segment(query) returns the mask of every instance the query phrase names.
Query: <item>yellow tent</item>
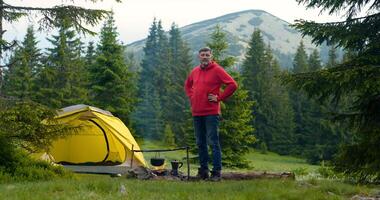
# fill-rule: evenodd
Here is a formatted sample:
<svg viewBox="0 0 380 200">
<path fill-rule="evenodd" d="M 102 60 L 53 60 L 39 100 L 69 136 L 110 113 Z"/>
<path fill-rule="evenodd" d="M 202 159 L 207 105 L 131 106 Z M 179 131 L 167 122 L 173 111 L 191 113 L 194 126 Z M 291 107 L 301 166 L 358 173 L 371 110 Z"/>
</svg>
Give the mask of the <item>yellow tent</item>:
<svg viewBox="0 0 380 200">
<path fill-rule="evenodd" d="M 132 157 L 132 153 L 131 149 L 140 150 L 140 148 L 128 129 L 120 119 L 114 116 L 109 112 L 98 108 L 86 105 L 76 105 L 60 109 L 56 118 L 59 123 L 64 123 L 72 125 L 80 128 L 74 128 L 73 131 L 68 133 L 67 137 L 54 141 L 49 153 L 53 158 L 56 163 L 88 165 L 117 165 L 125 162 L 128 166 Z M 133 156 L 133 166 L 146 166 L 146 163 L 142 153 L 136 151 Z"/>
</svg>

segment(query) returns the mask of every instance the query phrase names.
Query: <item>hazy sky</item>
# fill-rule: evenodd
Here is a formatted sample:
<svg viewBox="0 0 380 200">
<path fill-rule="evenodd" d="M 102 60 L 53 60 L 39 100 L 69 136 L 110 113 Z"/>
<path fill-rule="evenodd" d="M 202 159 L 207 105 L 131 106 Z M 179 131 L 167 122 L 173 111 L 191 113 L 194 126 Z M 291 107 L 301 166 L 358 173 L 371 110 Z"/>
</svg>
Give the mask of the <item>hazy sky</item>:
<svg viewBox="0 0 380 200">
<path fill-rule="evenodd" d="M 337 15 L 329 16 L 325 13 L 319 16 L 319 10 L 306 10 L 303 5 L 298 5 L 295 0 L 123 0 L 123 3 L 119 3 L 109 0 L 105 0 L 100 3 L 93 4 L 89 1 L 81 0 L 75 0 L 76 5 L 91 8 L 100 8 L 114 11 L 116 24 L 119 32 L 119 40 L 125 43 L 129 43 L 146 37 L 154 17 L 162 20 L 164 29 L 168 30 L 173 21 L 181 27 L 186 25 L 204 20 L 221 16 L 229 13 L 253 9 L 258 9 L 266 11 L 286 21 L 291 23 L 296 19 L 302 18 L 319 22 L 334 21 L 340 20 Z M 25 18 L 11 25 L 6 24 L 4 28 L 8 30 L 5 35 L 7 39 L 22 39 L 25 35 L 27 24 L 34 23 L 33 18 L 29 19 Z M 54 0 L 5 0 L 13 5 L 43 7 L 49 7 L 55 5 L 72 3 L 70 1 Z M 39 32 L 38 37 L 44 43 L 43 38 L 48 34 Z M 100 26 L 92 28 L 92 30 L 98 31 Z"/>
</svg>

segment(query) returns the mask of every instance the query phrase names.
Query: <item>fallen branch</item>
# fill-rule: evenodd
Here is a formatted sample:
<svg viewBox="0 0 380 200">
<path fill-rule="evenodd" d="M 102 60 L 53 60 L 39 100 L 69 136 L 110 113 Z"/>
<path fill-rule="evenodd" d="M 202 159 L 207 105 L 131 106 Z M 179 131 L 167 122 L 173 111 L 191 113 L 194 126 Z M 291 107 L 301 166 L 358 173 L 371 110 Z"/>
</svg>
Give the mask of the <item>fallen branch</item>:
<svg viewBox="0 0 380 200">
<path fill-rule="evenodd" d="M 241 180 L 260 179 L 295 179 L 295 177 L 294 173 L 290 172 L 280 172 L 276 173 L 272 172 L 247 172 L 243 173 L 237 172 L 226 172 L 222 174 L 222 179 L 225 180 Z"/>
</svg>

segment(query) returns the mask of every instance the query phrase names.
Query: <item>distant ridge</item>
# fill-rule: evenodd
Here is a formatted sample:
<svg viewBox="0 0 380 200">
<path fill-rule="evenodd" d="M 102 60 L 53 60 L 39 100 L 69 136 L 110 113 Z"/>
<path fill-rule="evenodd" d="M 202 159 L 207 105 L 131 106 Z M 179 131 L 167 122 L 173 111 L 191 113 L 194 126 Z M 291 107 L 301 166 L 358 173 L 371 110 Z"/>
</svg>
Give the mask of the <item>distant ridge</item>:
<svg viewBox="0 0 380 200">
<path fill-rule="evenodd" d="M 317 47 L 311 43 L 311 37 L 303 37 L 297 30 L 289 26 L 291 24 L 263 10 L 246 10 L 228 14 L 218 17 L 197 22 L 180 28 L 182 36 L 194 53 L 205 44 L 205 41 L 209 41 L 210 35 L 218 23 L 226 33 L 229 44 L 228 54 L 238 57 L 238 66 L 244 58 L 246 48 L 247 48 L 251 35 L 256 28 L 260 29 L 265 43 L 270 45 L 276 58 L 279 60 L 280 65 L 284 68 L 292 68 L 292 59 L 301 40 L 303 40 L 306 50 L 309 54 L 313 49 L 317 49 L 320 51 L 322 60 L 327 60 L 328 52 L 328 47 L 324 45 Z M 133 52 L 137 58 L 141 58 L 143 53 L 142 50 L 145 44 L 145 38 L 127 45 L 127 52 Z"/>
</svg>

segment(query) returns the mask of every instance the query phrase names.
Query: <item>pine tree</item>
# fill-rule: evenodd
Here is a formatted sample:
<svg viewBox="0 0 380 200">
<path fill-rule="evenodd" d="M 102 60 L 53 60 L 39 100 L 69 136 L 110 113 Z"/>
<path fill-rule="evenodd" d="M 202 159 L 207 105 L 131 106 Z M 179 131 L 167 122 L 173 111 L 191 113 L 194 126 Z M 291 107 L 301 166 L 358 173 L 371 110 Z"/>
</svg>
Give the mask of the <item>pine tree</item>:
<svg viewBox="0 0 380 200">
<path fill-rule="evenodd" d="M 54 108 L 58 108 L 86 102 L 87 98 L 87 91 L 83 79 L 86 80 L 86 76 L 84 62 L 81 56 L 82 46 L 80 39 L 76 37 L 76 33 L 65 19 L 58 22 L 58 34 L 48 39 L 52 44 L 52 48 L 47 48 L 48 52 L 44 63 L 44 67 L 37 81 L 37 85 L 40 85 L 37 92 L 37 101 Z"/>
<path fill-rule="evenodd" d="M 326 67 L 329 68 L 331 68 L 337 65 L 338 64 L 337 57 L 336 47 L 335 46 L 331 46 L 328 53 L 328 62 L 326 63 Z"/>
<path fill-rule="evenodd" d="M 87 24 L 88 25 L 94 26 L 106 16 L 108 12 L 104 10 L 88 9 L 72 5 L 63 5 L 55 6 L 50 8 L 42 7 L 37 7 L 15 6 L 8 3 L 4 2 L 4 0 L 0 0 L 0 56 L 0 60 L 3 59 L 3 52 L 11 49 L 16 46 L 16 41 L 10 42 L 4 40 L 4 34 L 7 30 L 3 30 L 3 22 L 7 22 L 11 24 L 16 21 L 23 17 L 28 16 L 40 16 L 41 18 L 35 21 L 39 22 L 38 30 L 50 30 L 56 26 L 56 22 L 65 19 L 69 24 L 69 26 L 74 27 L 77 32 L 93 34 L 95 33 L 87 28 Z M 2 70 L 4 66 L 0 66 L 0 95 L 2 95 L 3 74 Z M 91 2 L 95 3 L 99 0 L 94 0 Z M 121 2 L 121 0 L 116 0 L 116 2 Z"/>
<path fill-rule="evenodd" d="M 309 71 L 317 71 L 323 68 L 322 67 L 319 51 L 318 53 L 318 50 L 314 49 L 310 56 L 309 57 L 308 61 Z"/>
<path fill-rule="evenodd" d="M 141 70 L 139 80 L 138 95 L 139 101 L 136 108 L 135 112 L 133 114 L 133 118 L 135 129 L 140 137 L 154 139 L 162 138 L 164 129 L 163 122 L 164 124 L 161 104 L 160 97 L 156 88 L 160 86 L 156 84 L 157 79 L 157 74 L 158 70 L 156 68 L 159 62 L 158 47 L 158 25 L 155 18 L 154 19 L 149 32 L 144 49 L 144 56 L 142 60 L 141 66 Z"/>
<path fill-rule="evenodd" d="M 138 82 L 138 79 L 139 75 L 138 75 L 141 71 L 141 67 L 136 58 L 134 53 L 132 52 L 128 52 L 126 56 L 125 61 L 129 67 L 131 71 L 137 74 L 136 79 L 135 81 Z"/>
<path fill-rule="evenodd" d="M 184 80 L 186 80 L 187 75 L 191 69 L 192 65 L 192 60 L 189 48 L 182 38 L 178 27 L 173 23 L 169 32 L 169 45 L 170 59 L 169 68 L 167 72 L 169 76 L 169 84 L 167 85 L 168 99 L 167 103 L 165 107 L 167 119 L 167 123 L 171 124 L 176 140 L 176 144 L 181 145 L 188 145 L 189 139 L 194 137 L 192 128 L 192 124 L 187 123 L 190 120 L 192 120 L 189 102 L 183 88 Z"/>
<path fill-rule="evenodd" d="M 294 87 L 305 92 L 310 96 L 329 105 L 336 105 L 337 113 L 331 116 L 343 123 L 349 120 L 350 130 L 356 134 L 352 143 L 346 143 L 340 151 L 335 164 L 335 168 L 340 171 L 353 176 L 362 181 L 380 181 L 379 147 L 380 143 L 380 119 L 379 115 L 380 105 L 380 81 L 378 77 L 380 77 L 380 59 L 379 55 L 380 49 L 380 38 L 378 34 L 380 30 L 380 14 L 377 9 L 380 5 L 380 1 L 350 1 L 346 0 L 338 1 L 326 1 L 318 0 L 314 1 L 306 0 L 297 0 L 297 2 L 305 4 L 309 8 L 319 8 L 332 14 L 337 13 L 341 11 L 345 12 L 346 20 L 340 22 L 318 23 L 303 20 L 299 20 L 294 26 L 304 34 L 311 36 L 316 44 L 321 44 L 325 42 L 336 45 L 345 49 L 350 49 L 358 53 L 355 57 L 343 63 L 337 65 L 333 67 L 314 72 L 304 74 L 300 74 L 284 77 L 284 82 L 291 84 Z M 347 101 L 344 105 L 350 105 L 350 107 L 340 107 L 342 100 Z M 366 15 L 358 17 L 359 13 L 366 13 Z"/>
<path fill-rule="evenodd" d="M 307 155 L 307 160 L 311 163 L 316 164 L 323 161 L 331 161 L 337 152 L 340 144 L 345 141 L 349 140 L 350 136 L 347 127 L 343 124 L 335 124 L 325 119 L 328 117 L 326 113 L 331 113 L 335 112 L 335 105 L 323 105 L 318 102 L 314 100 L 308 100 L 312 105 L 313 110 L 311 111 L 315 117 L 315 121 L 317 126 L 313 128 L 315 134 L 312 139 L 314 142 L 314 147 L 308 151 Z M 318 51 L 315 49 L 309 57 L 309 66 L 311 72 L 316 71 L 322 70 L 322 67 Z"/>
<path fill-rule="evenodd" d="M 170 125 L 168 124 L 165 125 L 164 134 L 164 139 L 165 143 L 168 147 L 172 147 L 175 146 L 175 139 L 174 134 Z"/>
<path fill-rule="evenodd" d="M 220 127 L 220 142 L 222 147 L 223 165 L 233 167 L 249 167 L 248 162 L 243 156 L 249 152 L 249 147 L 254 143 L 255 139 L 253 135 L 254 129 L 250 123 L 252 120 L 251 109 L 252 111 L 253 102 L 248 99 L 248 91 L 240 88 L 224 103 L 222 103 L 223 116 L 223 120 Z M 242 83 L 240 74 L 231 70 L 233 63 L 234 65 L 235 58 L 226 54 L 226 50 L 228 49 L 228 44 L 226 40 L 226 34 L 220 26 L 216 26 L 211 36 L 211 41 L 206 44 L 212 49 L 213 55 L 213 59 L 228 71 L 238 84 L 242 88 Z"/>
<path fill-rule="evenodd" d="M 38 69 L 41 65 L 41 56 L 40 49 L 37 48 L 37 42 L 34 33 L 33 27 L 31 25 L 27 30 L 24 40 L 22 43 L 21 47 L 15 50 L 13 55 L 10 60 L 9 70 L 5 71 L 5 78 L 4 91 L 7 96 L 12 96 L 21 99 L 25 99 L 32 100 L 34 96 L 34 81 L 36 77 L 36 73 Z"/>
<path fill-rule="evenodd" d="M 88 94 L 90 86 L 90 73 L 89 75 L 91 68 L 93 68 L 95 66 L 96 62 L 97 54 L 95 46 L 93 41 L 90 41 L 87 46 L 84 57 L 83 56 L 84 63 L 84 67 L 82 81 L 83 85 L 87 90 L 87 101 L 86 101 L 82 103 L 91 104 L 90 100 L 89 99 L 89 94 Z"/>
<path fill-rule="evenodd" d="M 264 62 L 265 70 L 261 73 L 262 87 L 268 89 L 262 95 L 262 102 L 257 106 L 258 112 L 265 115 L 265 122 L 261 124 L 261 130 L 266 133 L 263 135 L 268 136 L 264 142 L 266 143 L 270 150 L 282 154 L 290 154 L 295 142 L 294 131 L 295 127 L 294 118 L 294 114 L 288 91 L 280 84 L 280 80 L 278 78 L 282 73 L 278 61 L 274 57 L 270 46 L 268 46 L 265 51 L 265 57 Z"/>
<path fill-rule="evenodd" d="M 157 63 L 153 63 L 155 64 L 154 71 L 154 85 L 159 94 L 161 106 L 164 107 L 164 103 L 168 101 L 167 96 L 167 89 L 170 84 L 169 73 L 170 75 L 169 69 L 169 65 L 171 57 L 169 55 L 169 44 L 168 39 L 163 29 L 161 20 L 160 20 L 157 25 Z M 167 121 L 166 117 L 164 111 L 164 117 L 166 121 Z"/>
<path fill-rule="evenodd" d="M 124 53 L 125 48 L 117 39 L 118 34 L 115 26 L 115 22 L 112 14 L 104 24 L 101 30 L 100 37 L 100 41 L 97 47 L 97 53 L 96 62 L 93 67 L 91 67 L 89 72 L 90 76 L 90 101 L 96 106 L 111 112 L 121 119 L 125 124 L 130 125 L 130 114 L 132 113 L 136 99 L 136 85 L 133 81 L 134 74 L 131 72 L 125 62 Z"/>
<path fill-rule="evenodd" d="M 256 102 L 251 113 L 256 117 L 252 123 L 256 130 L 255 134 L 260 141 L 260 143 L 265 143 L 270 151 L 275 151 L 282 154 L 288 154 L 293 142 L 293 130 L 294 126 L 291 108 L 288 95 L 284 88 L 280 86 L 279 82 L 275 77 L 280 74 L 280 69 L 278 63 L 273 57 L 270 47 L 266 47 L 263 41 L 260 30 L 255 30 L 252 35 L 244 62 L 242 67 L 243 85 L 245 89 L 249 91 L 249 100 Z"/>
<path fill-rule="evenodd" d="M 155 74 L 154 70 L 155 66 L 158 62 L 158 48 L 157 43 L 158 39 L 157 34 L 157 23 L 155 18 L 150 28 L 149 34 L 147 38 L 146 43 L 143 49 L 144 53 L 144 56 L 141 63 L 142 70 L 141 71 L 139 81 L 139 86 L 141 86 L 141 88 L 145 88 L 145 85 L 153 85 L 152 78 Z M 143 93 L 142 89 L 138 92 Z"/>
<path fill-rule="evenodd" d="M 311 117 L 312 108 L 313 104 L 309 101 L 304 93 L 292 90 L 290 90 L 290 95 L 293 108 L 295 116 L 295 140 L 296 144 L 294 149 L 292 153 L 300 155 L 306 156 L 306 150 L 313 149 L 314 145 L 314 140 L 313 135 L 315 131 L 312 129 L 315 128 L 311 125 L 315 119 Z M 308 59 L 303 42 L 301 41 L 297 49 L 296 53 L 294 57 L 293 66 L 293 73 L 297 74 L 298 73 L 305 73 L 309 71 Z"/>
<path fill-rule="evenodd" d="M 342 62 L 344 62 L 342 63 L 347 62 L 353 59 L 357 56 L 357 52 L 353 51 L 355 50 L 350 49 L 346 49 L 344 52 Z"/>
<path fill-rule="evenodd" d="M 96 51 L 94 46 L 94 42 L 92 41 L 91 40 L 88 44 L 85 56 L 85 61 L 86 69 L 89 69 L 95 64 L 96 60 Z"/>
<path fill-rule="evenodd" d="M 164 127 L 164 123 L 161 111 L 161 106 L 159 101 L 159 97 L 156 90 L 152 87 L 148 85 L 144 85 L 145 88 L 138 87 L 144 93 L 138 103 L 136 111 L 132 115 L 134 123 L 134 129 L 136 130 L 137 136 L 143 139 L 160 140 L 164 137 L 163 133 Z"/>
<path fill-rule="evenodd" d="M 250 99 L 257 99 L 259 95 L 257 95 L 262 93 L 263 92 L 258 90 L 261 89 L 257 86 L 259 85 L 258 74 L 262 71 L 263 65 L 262 65 L 264 57 L 265 47 L 265 45 L 262 38 L 260 30 L 256 29 L 252 34 L 252 35 L 249 42 L 249 46 L 243 62 L 242 73 L 243 83 L 246 88 L 249 92 Z"/>
<path fill-rule="evenodd" d="M 293 63 L 293 68 L 292 72 L 295 73 L 301 73 L 309 71 L 308 61 L 308 57 L 306 52 L 305 49 L 305 45 L 304 47 L 303 41 L 301 41 L 297 49 Z"/>
</svg>

